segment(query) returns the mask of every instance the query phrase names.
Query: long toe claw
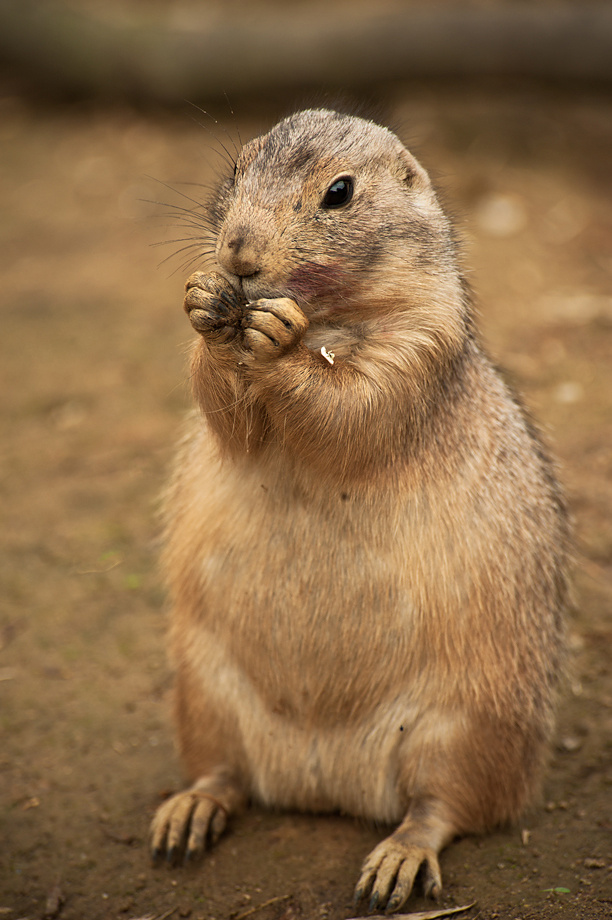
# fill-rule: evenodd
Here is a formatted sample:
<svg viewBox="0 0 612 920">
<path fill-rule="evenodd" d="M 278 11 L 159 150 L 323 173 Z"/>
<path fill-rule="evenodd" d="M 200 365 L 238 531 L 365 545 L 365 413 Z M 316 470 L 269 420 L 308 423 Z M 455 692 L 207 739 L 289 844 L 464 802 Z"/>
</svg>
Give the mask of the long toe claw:
<svg viewBox="0 0 612 920">
<path fill-rule="evenodd" d="M 200 798 L 192 812 L 189 830 L 189 837 L 187 842 L 186 859 L 192 860 L 202 853 L 205 847 L 207 835 L 212 818 L 218 807 L 211 799 L 205 798 Z"/>
<path fill-rule="evenodd" d="M 163 856 L 163 848 L 161 847 L 151 848 L 151 859 L 154 864 L 158 864 Z"/>
<path fill-rule="evenodd" d="M 370 894 L 378 870 L 384 858 L 384 854 L 379 852 L 380 848 L 378 846 L 366 860 L 363 865 L 361 874 L 356 887 L 355 896 L 356 901 L 366 897 Z"/>
<path fill-rule="evenodd" d="M 392 849 L 385 857 L 381 863 L 377 872 L 373 890 L 372 897 L 377 894 L 379 898 L 377 902 L 381 907 L 385 907 L 390 896 L 394 891 L 400 898 L 403 889 L 399 881 L 400 874 L 402 866 L 402 860 L 403 854 L 398 852 L 397 849 Z"/>
<path fill-rule="evenodd" d="M 407 858 L 401 862 L 397 873 L 397 877 L 387 905 L 387 911 L 390 912 L 396 910 L 405 903 L 411 893 L 415 878 L 422 860 L 421 853 L 407 853 Z"/>
<path fill-rule="evenodd" d="M 193 793 L 180 795 L 175 797 L 174 807 L 170 816 L 167 839 L 168 861 L 173 864 L 183 846 L 188 833 L 192 816 L 197 804 L 197 798 Z"/>
<path fill-rule="evenodd" d="M 160 860 L 166 852 L 166 844 L 168 825 L 168 820 L 172 810 L 172 798 L 164 802 L 158 809 L 154 817 L 151 827 L 151 837 L 150 848 L 153 861 L 156 862 Z"/>
<path fill-rule="evenodd" d="M 168 848 L 166 855 L 166 861 L 170 866 L 174 866 L 176 862 L 178 851 L 178 846 L 173 846 Z"/>
<path fill-rule="evenodd" d="M 227 813 L 224 808 L 219 807 L 213 815 L 210 825 L 210 838 L 211 844 L 215 844 L 227 826 Z"/>
<path fill-rule="evenodd" d="M 426 895 L 436 901 L 440 899 L 442 889 L 442 885 L 434 885 L 426 890 Z"/>
<path fill-rule="evenodd" d="M 433 851 L 426 859 L 426 873 L 424 885 L 426 896 L 433 898 L 435 900 L 439 899 L 442 889 L 442 883 L 440 867 L 436 854 Z"/>
<path fill-rule="evenodd" d="M 201 854 L 201 850 L 195 849 L 191 849 L 187 847 L 184 854 L 183 863 L 185 867 L 189 866 L 199 858 Z"/>
</svg>

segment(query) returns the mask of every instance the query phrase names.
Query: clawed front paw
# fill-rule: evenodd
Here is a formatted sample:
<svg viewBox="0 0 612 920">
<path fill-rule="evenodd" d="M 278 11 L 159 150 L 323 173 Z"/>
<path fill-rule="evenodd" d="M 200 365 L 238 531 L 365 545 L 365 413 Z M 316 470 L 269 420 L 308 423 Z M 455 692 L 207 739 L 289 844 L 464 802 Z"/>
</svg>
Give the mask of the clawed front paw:
<svg viewBox="0 0 612 920">
<path fill-rule="evenodd" d="M 173 796 L 159 807 L 153 819 L 151 827 L 151 856 L 156 863 L 165 855 L 167 863 L 174 866 L 181 861 L 187 864 L 199 856 L 207 846 L 215 843 L 227 825 L 227 813 L 225 807 L 213 797 L 192 788 Z"/>
<path fill-rule="evenodd" d="M 243 322 L 246 303 L 223 276 L 215 272 L 208 274 L 196 272 L 186 281 L 184 307 L 195 330 L 209 340 L 220 344 L 232 341 L 240 330 Z"/>
<path fill-rule="evenodd" d="M 257 361 L 271 360 L 287 353 L 301 340 L 309 325 L 307 318 L 295 302 L 288 298 L 278 298 L 274 299 L 262 299 L 248 304 L 244 322 L 244 346 L 251 359 Z"/>
<path fill-rule="evenodd" d="M 366 860 L 363 866 L 361 875 L 355 891 L 355 902 L 370 895 L 369 912 L 386 909 L 388 913 L 397 911 L 406 901 L 411 893 L 415 878 L 420 867 L 424 865 L 424 887 L 426 895 L 437 899 L 441 891 L 442 885 L 440 868 L 436 852 L 430 848 L 395 840 L 391 836 L 378 845 Z"/>
</svg>

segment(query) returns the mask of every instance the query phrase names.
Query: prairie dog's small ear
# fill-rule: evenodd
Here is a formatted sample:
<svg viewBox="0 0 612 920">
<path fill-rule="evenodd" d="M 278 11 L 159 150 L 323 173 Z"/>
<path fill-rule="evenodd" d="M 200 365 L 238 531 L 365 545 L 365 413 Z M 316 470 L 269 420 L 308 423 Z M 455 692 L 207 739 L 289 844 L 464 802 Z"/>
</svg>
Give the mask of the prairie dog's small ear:
<svg viewBox="0 0 612 920">
<path fill-rule="evenodd" d="M 401 181 L 405 183 L 407 187 L 418 186 L 422 188 L 430 185 L 429 177 L 424 169 L 403 145 L 398 149 L 397 164 L 394 172 Z"/>
</svg>

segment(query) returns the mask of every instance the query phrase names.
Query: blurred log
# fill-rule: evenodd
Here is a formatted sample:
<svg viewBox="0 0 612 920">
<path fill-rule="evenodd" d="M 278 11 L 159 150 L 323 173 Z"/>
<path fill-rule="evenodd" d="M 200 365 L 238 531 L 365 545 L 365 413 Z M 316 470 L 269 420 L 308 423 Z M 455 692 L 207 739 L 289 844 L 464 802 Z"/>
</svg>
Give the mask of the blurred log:
<svg viewBox="0 0 612 920">
<path fill-rule="evenodd" d="M 256 17 L 254 5 L 246 10 L 247 22 L 235 14 L 222 23 L 211 22 L 209 29 L 200 23 L 206 7 L 195 8 L 199 18 L 194 28 L 165 26 L 163 22 L 146 17 L 142 6 L 134 5 L 129 23 L 97 20 L 91 15 L 49 0 L 0 0 L 0 60 L 10 71 L 26 78 L 31 86 L 58 94 L 152 100 L 168 103 L 214 95 L 323 84 L 358 86 L 378 80 L 412 77 L 511 76 L 612 82 L 612 4 L 577 1 L 571 5 L 508 5 L 477 8 L 437 3 L 378 13 L 374 6 L 368 14 L 330 5 L 326 13 L 284 5 L 272 14 L 269 9 Z"/>
</svg>

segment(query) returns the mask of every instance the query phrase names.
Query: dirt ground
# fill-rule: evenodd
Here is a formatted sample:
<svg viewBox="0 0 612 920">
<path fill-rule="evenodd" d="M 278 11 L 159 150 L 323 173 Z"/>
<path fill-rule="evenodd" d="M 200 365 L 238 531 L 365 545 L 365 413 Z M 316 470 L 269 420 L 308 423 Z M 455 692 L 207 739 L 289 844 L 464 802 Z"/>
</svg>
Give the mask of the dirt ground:
<svg viewBox="0 0 612 920">
<path fill-rule="evenodd" d="M 177 237 L 164 208 L 145 199 L 179 204 L 203 189 L 178 183 L 209 183 L 220 161 L 209 126 L 227 146 L 231 140 L 215 125 L 197 126 L 189 112 L 149 115 L 125 109 L 53 108 L 0 97 L 2 356 L 0 479 L 3 510 L 0 627 L 0 917 L 14 920 L 60 915 L 63 920 L 163 916 L 236 920 L 255 907 L 254 920 L 338 920 L 358 914 L 350 901 L 361 860 L 388 831 L 347 818 L 267 813 L 255 808 L 233 820 L 230 830 L 201 865 L 187 869 L 152 868 L 146 846 L 148 822 L 161 797 L 182 786 L 169 717 L 170 677 L 164 653 L 165 600 L 157 569 L 157 498 L 189 395 L 184 353 L 192 332 L 182 310 L 183 256 L 158 264 L 184 244 L 150 245 Z M 557 739 L 541 799 L 516 827 L 453 843 L 441 857 L 445 886 L 441 906 L 476 905 L 463 915 L 471 920 L 612 917 L 612 231 L 612 96 L 567 89 L 392 86 L 382 94 L 390 120 L 432 172 L 465 240 L 465 265 L 478 297 L 485 340 L 541 423 L 557 456 L 576 522 L 575 610 L 571 620 L 572 673 L 560 708 Z M 281 112 L 274 107 L 234 102 L 235 122 L 221 103 L 217 110 L 236 142 L 269 127 Z M 417 891 L 405 910 L 428 907 Z"/>
</svg>

